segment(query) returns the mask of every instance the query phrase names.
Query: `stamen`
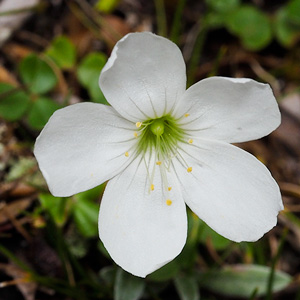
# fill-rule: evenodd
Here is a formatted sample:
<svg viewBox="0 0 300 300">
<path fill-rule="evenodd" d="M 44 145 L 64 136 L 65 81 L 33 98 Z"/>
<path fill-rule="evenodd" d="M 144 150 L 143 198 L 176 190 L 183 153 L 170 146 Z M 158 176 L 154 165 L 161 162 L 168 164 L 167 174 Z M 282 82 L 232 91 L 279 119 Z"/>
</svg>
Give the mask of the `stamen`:
<svg viewBox="0 0 300 300">
<path fill-rule="evenodd" d="M 129 153 L 127 152 L 125 152 L 125 156 L 128 157 L 129 155 Z"/>
<path fill-rule="evenodd" d="M 169 199 L 168 200 L 167 198 L 166 203 L 169 207 L 172 203 L 173 202 Z"/>
<path fill-rule="evenodd" d="M 160 118 L 141 121 L 135 123 L 137 129 L 132 131 L 135 138 L 138 138 L 138 145 L 137 153 L 143 153 L 144 155 L 148 152 L 150 155 L 149 160 L 144 157 L 144 161 L 146 166 L 148 178 L 148 190 L 149 194 L 155 189 L 154 184 L 155 172 L 159 172 L 161 179 L 163 188 L 166 193 L 170 192 L 172 188 L 169 181 L 169 172 L 171 172 L 172 160 L 175 156 L 184 168 L 190 173 L 192 169 L 181 154 L 180 143 L 192 144 L 193 142 L 192 136 L 187 135 L 184 129 L 181 128 L 180 124 L 177 124 L 177 120 L 172 118 L 173 117 L 167 115 Z M 167 205 L 171 205 L 172 201 L 169 199 L 165 199 Z M 135 156 L 135 153 L 131 153 L 129 148 L 130 156 Z M 187 117 L 191 115 L 187 113 L 182 116 Z"/>
</svg>

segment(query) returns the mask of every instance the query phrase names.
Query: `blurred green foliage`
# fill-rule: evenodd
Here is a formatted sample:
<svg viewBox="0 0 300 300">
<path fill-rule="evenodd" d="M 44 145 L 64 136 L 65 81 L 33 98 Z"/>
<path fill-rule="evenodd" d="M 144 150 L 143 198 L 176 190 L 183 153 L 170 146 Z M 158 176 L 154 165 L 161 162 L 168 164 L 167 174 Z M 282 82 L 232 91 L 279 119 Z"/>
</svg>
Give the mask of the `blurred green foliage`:
<svg viewBox="0 0 300 300">
<path fill-rule="evenodd" d="M 75 46 L 74 45 L 67 37 L 63 36 L 57 36 L 52 42 L 46 51 L 46 55 L 53 59 L 58 66 L 63 69 L 68 69 L 73 68 L 76 62 L 76 55 L 77 55 Z"/>
<path fill-rule="evenodd" d="M 205 0 L 209 9 L 205 17 L 204 25 L 209 29 L 212 29 L 220 27 L 224 27 L 230 32 L 238 37 L 241 41 L 244 47 L 253 51 L 258 51 L 269 45 L 274 38 L 283 46 L 288 47 L 292 47 L 300 39 L 300 0 L 290 0 L 273 14 L 268 14 L 253 5 L 246 5 L 238 0 Z"/>
<path fill-rule="evenodd" d="M 80 63 L 76 67 L 77 52 L 74 44 L 66 36 L 57 36 L 51 43 L 44 53 L 39 55 L 31 54 L 26 57 L 20 62 L 18 70 L 23 85 L 19 86 L 15 86 L 5 83 L 0 83 L 0 116 L 6 120 L 11 121 L 18 121 L 25 120 L 28 126 L 36 130 L 41 130 L 55 111 L 64 106 L 51 97 L 57 86 L 60 74 L 64 71 L 71 72 L 76 71 L 78 81 L 89 94 L 91 101 L 104 104 L 108 104 L 103 94 L 99 88 L 98 79 L 100 73 L 108 58 L 102 53 L 91 53 L 84 57 Z"/>
<path fill-rule="evenodd" d="M 233 266 L 225 266 L 222 270 L 212 271 L 201 275 L 201 285 L 219 293 L 231 297 L 237 297 L 250 298 L 254 291 L 256 290 L 256 296 L 265 296 L 267 293 L 267 289 L 270 272 L 270 268 L 265 266 L 253 265 L 237 265 Z M 291 281 L 291 276 L 285 273 L 276 270 L 273 282 L 273 292 L 279 291 L 288 285 Z"/>
<path fill-rule="evenodd" d="M 109 13 L 113 11 L 117 6 L 119 4 L 120 0 L 98 0 L 95 5 L 95 9 L 96 9 L 101 12 L 105 13 Z"/>
<path fill-rule="evenodd" d="M 79 82 L 87 89 L 92 101 L 104 104 L 108 104 L 102 92 L 99 87 L 98 80 L 99 82 L 99 75 L 107 60 L 107 57 L 102 53 L 90 53 L 82 60 L 78 67 L 77 74 Z"/>
<path fill-rule="evenodd" d="M 42 206 L 50 215 L 56 225 L 60 227 L 64 226 L 67 220 L 71 217 L 73 218 L 78 229 L 78 230 L 84 237 L 89 238 L 98 236 L 98 222 L 99 204 L 97 203 L 104 189 L 104 184 L 103 184 L 85 192 L 79 193 L 71 197 L 55 197 L 50 194 L 43 193 L 39 196 Z"/>
<path fill-rule="evenodd" d="M 0 116 L 9 121 L 15 121 L 21 118 L 26 111 L 29 106 L 30 102 L 30 97 L 24 92 L 19 90 L 8 84 L 4 83 L 0 83 Z"/>
</svg>

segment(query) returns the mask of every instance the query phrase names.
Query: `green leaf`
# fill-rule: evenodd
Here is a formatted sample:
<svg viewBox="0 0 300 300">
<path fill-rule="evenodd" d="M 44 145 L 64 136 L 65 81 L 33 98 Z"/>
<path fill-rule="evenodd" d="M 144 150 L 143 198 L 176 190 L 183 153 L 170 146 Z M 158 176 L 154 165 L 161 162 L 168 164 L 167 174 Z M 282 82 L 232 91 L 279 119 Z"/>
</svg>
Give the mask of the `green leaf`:
<svg viewBox="0 0 300 300">
<path fill-rule="evenodd" d="M 99 86 L 99 78 L 94 78 L 91 82 L 90 88 L 88 90 L 91 97 L 91 99 L 93 102 L 100 103 L 107 105 L 108 105 L 108 103 L 106 99 Z"/>
<path fill-rule="evenodd" d="M 21 77 L 23 81 L 28 87 L 32 93 L 41 94 L 45 93 L 49 91 L 54 88 L 57 82 L 57 79 L 55 74 L 48 64 L 33 53 L 22 60 L 19 67 Z"/>
<path fill-rule="evenodd" d="M 99 11 L 105 13 L 110 13 L 116 8 L 120 1 L 121 0 L 98 0 L 96 4 L 95 3 L 95 8 Z"/>
<path fill-rule="evenodd" d="M 11 121 L 15 121 L 20 119 L 26 111 L 29 106 L 30 102 L 30 99 L 28 95 L 22 91 L 17 90 L 12 86 L 8 84 L 4 83 L 0 83 L 0 116 L 6 120 Z"/>
<path fill-rule="evenodd" d="M 234 10 L 235 9 L 240 5 L 240 0 L 206 0 L 207 5 L 214 10 L 218 12 L 223 13 Z"/>
<path fill-rule="evenodd" d="M 300 0 L 291 0 L 286 7 L 286 9 L 287 15 L 290 21 L 291 22 L 300 25 Z"/>
<path fill-rule="evenodd" d="M 70 202 L 70 198 L 55 197 L 50 194 L 45 194 L 45 193 L 39 195 L 39 199 L 42 205 L 49 213 L 53 219 L 57 226 L 63 226 L 67 220 Z"/>
<path fill-rule="evenodd" d="M 100 278 L 104 281 L 107 286 L 112 287 L 114 283 L 116 275 L 117 269 L 115 266 L 107 266 L 102 268 L 99 273 Z"/>
<path fill-rule="evenodd" d="M 223 295 L 231 297 L 243 297 L 248 298 L 251 296 L 255 289 L 257 289 L 257 296 L 262 296 L 266 294 L 267 290 L 268 281 L 270 274 L 271 268 L 265 266 L 255 265 L 236 265 L 225 267 L 218 271 L 211 271 L 205 274 L 202 274 L 200 281 L 201 286 Z M 291 281 L 291 276 L 281 271 L 276 271 L 274 275 L 273 288 L 273 293 L 281 290 L 288 286 Z"/>
<path fill-rule="evenodd" d="M 180 266 L 177 260 L 178 259 L 175 259 L 154 272 L 147 276 L 148 279 L 154 281 L 166 281 L 171 279 L 174 278 L 179 271 L 180 270 Z"/>
<path fill-rule="evenodd" d="M 74 196 L 77 200 L 90 201 L 98 201 L 101 195 L 102 195 L 105 188 L 105 184 L 101 184 L 101 185 L 95 187 L 95 188 L 79 193 Z"/>
<path fill-rule="evenodd" d="M 106 62 L 108 58 L 102 53 L 91 53 L 84 58 L 81 62 L 78 68 L 77 72 L 77 76 L 80 83 L 88 90 L 89 94 L 93 101 L 99 103 L 108 104 L 98 84 L 100 73 Z"/>
<path fill-rule="evenodd" d="M 212 229 L 204 222 L 200 220 L 200 237 L 199 241 L 205 244 L 208 241 L 206 240 L 210 240 L 216 250 L 223 250 L 227 248 L 227 247 L 233 242 L 229 240 L 222 236 L 217 233 Z"/>
<path fill-rule="evenodd" d="M 199 300 L 200 298 L 199 290 L 197 280 L 195 276 L 191 275 L 179 275 L 181 276 L 177 276 L 174 280 L 174 283 L 179 296 L 181 300 Z"/>
<path fill-rule="evenodd" d="M 75 222 L 80 233 L 84 236 L 90 238 L 90 237 L 94 237 L 98 235 L 98 220 L 99 208 L 99 204 L 97 204 L 88 199 L 80 198 L 78 199 L 75 194 L 74 199 L 73 214 L 75 221 Z"/>
<path fill-rule="evenodd" d="M 143 278 L 136 277 L 124 271 L 120 268 L 119 268 L 117 272 L 114 289 L 114 300 L 135 300 L 139 299 L 142 295 L 145 287 L 145 283 Z"/>
<path fill-rule="evenodd" d="M 64 69 L 68 69 L 73 67 L 75 65 L 76 59 L 76 49 L 73 43 L 67 37 L 63 36 L 59 36 L 53 40 L 49 48 L 47 49 L 46 54 L 52 58 L 60 68 Z"/>
<path fill-rule="evenodd" d="M 57 109 L 61 108 L 59 104 L 48 98 L 44 97 L 39 97 L 41 98 L 36 99 L 33 104 L 30 110 L 28 115 L 28 119 L 29 125 L 33 128 L 38 129 L 42 129 L 45 125 L 50 117 Z"/>
<path fill-rule="evenodd" d="M 229 31 L 236 35 L 241 39 L 242 43 L 247 49 L 252 50 L 259 50 L 263 48 L 268 45 L 272 38 L 272 33 L 271 24 L 269 18 L 263 13 L 254 7 L 250 6 L 244 6 L 240 8 L 227 15 L 226 24 Z"/>
<path fill-rule="evenodd" d="M 106 258 L 111 259 L 111 256 L 110 255 L 104 246 L 103 242 L 100 240 L 98 240 L 97 246 L 98 250 L 102 253 L 100 254 L 103 254 Z"/>
<path fill-rule="evenodd" d="M 216 12 L 210 12 L 212 13 L 207 13 L 205 17 L 205 23 L 209 28 L 213 28 L 213 29 L 217 28 L 221 28 L 224 27 L 224 24 L 226 20 L 226 16 L 222 14 L 214 13 Z"/>
<path fill-rule="evenodd" d="M 278 10 L 275 17 L 274 28 L 275 34 L 277 39 L 283 46 L 287 47 L 291 47 L 299 40 L 300 36 L 300 24 L 298 25 L 291 23 L 290 18 L 286 9 L 287 8 L 283 8 L 279 10 Z"/>
</svg>

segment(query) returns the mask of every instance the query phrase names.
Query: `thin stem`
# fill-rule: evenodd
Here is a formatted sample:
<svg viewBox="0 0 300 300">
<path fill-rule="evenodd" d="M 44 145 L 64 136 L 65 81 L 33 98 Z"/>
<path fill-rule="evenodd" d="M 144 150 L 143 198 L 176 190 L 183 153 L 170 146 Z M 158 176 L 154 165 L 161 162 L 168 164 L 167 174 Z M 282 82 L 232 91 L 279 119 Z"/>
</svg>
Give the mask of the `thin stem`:
<svg viewBox="0 0 300 300">
<path fill-rule="evenodd" d="M 179 37 L 180 35 L 180 31 L 182 23 L 181 20 L 182 20 L 182 16 L 183 10 L 185 6 L 186 2 L 186 0 L 179 0 L 179 2 L 177 5 L 173 21 L 172 26 L 170 37 L 170 38 L 174 43 L 178 44 Z"/>
<path fill-rule="evenodd" d="M 164 4 L 164 0 L 154 0 L 155 5 L 156 13 L 157 20 L 158 34 L 165 37 L 167 36 L 167 25 L 165 9 Z"/>
<path fill-rule="evenodd" d="M 196 75 L 197 67 L 198 64 L 202 53 L 204 43 L 206 38 L 207 32 L 208 31 L 204 21 L 199 21 L 198 26 L 198 32 L 194 47 L 193 49 L 191 58 L 189 63 L 188 74 L 188 80 L 187 85 L 188 87 L 192 85 L 194 83 Z"/>
<path fill-rule="evenodd" d="M 267 287 L 267 291 L 266 300 L 271 300 L 272 298 L 272 294 L 273 286 L 275 271 L 275 267 L 278 260 L 282 251 L 282 249 L 288 233 L 288 229 L 286 228 L 285 228 L 281 237 L 276 255 L 275 256 L 272 261 L 271 269 L 270 273 Z"/>
</svg>

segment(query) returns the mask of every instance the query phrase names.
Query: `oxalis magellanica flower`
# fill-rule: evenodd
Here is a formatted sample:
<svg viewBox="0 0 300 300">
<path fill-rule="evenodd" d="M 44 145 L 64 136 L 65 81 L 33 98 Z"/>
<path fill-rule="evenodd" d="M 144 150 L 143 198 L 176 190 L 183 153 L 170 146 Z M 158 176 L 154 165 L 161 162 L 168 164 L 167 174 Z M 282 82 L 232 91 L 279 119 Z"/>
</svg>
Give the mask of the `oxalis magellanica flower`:
<svg viewBox="0 0 300 300">
<path fill-rule="evenodd" d="M 236 242 L 257 240 L 276 224 L 278 212 L 284 208 L 278 186 L 265 166 L 253 156 L 231 144 L 260 138 L 272 132 L 280 123 L 280 113 L 275 99 L 269 86 L 250 79 L 240 78 L 211 77 L 198 82 L 186 90 L 186 72 L 183 57 L 178 47 L 169 40 L 149 32 L 128 34 L 116 44 L 108 61 L 101 73 L 99 84 L 110 106 L 93 103 L 75 104 L 59 110 L 54 113 L 36 141 L 34 152 L 52 194 L 56 196 L 67 196 L 90 189 L 108 180 L 100 207 L 99 224 L 99 236 L 115 262 L 130 273 L 143 277 L 172 260 L 181 252 L 187 238 L 187 220 L 185 204 L 214 230 L 225 237 Z"/>
</svg>

